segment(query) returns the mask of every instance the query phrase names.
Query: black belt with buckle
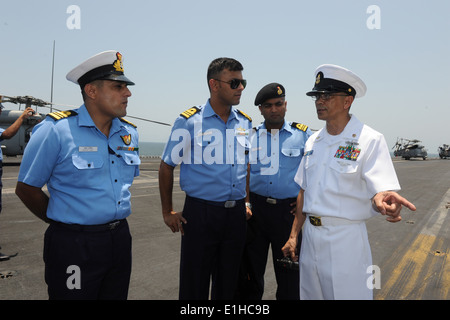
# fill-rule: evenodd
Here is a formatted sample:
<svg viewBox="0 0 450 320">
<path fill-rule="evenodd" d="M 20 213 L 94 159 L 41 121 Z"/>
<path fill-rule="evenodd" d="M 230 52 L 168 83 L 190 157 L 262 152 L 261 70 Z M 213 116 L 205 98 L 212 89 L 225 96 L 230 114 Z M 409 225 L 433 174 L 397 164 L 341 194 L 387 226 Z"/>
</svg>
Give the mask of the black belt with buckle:
<svg viewBox="0 0 450 320">
<path fill-rule="evenodd" d="M 237 206 L 237 205 L 241 203 L 243 204 L 245 201 L 245 199 L 236 200 L 220 201 L 214 201 L 206 200 L 189 196 L 186 196 L 194 201 L 195 201 L 203 203 L 214 206 L 228 208 L 233 208 Z"/>
<path fill-rule="evenodd" d="M 280 204 L 288 202 L 291 203 L 296 201 L 296 198 L 274 199 L 276 198 L 274 198 L 262 196 L 258 194 L 251 192 L 251 196 L 255 196 L 258 201 L 262 201 L 273 205 Z"/>
<path fill-rule="evenodd" d="M 110 231 L 116 229 L 120 224 L 126 220 L 127 219 L 123 219 L 119 220 L 115 220 L 105 224 L 93 225 L 68 224 L 56 221 L 52 221 L 51 224 L 55 224 L 75 231 L 86 231 L 93 232 L 106 231 Z"/>
</svg>

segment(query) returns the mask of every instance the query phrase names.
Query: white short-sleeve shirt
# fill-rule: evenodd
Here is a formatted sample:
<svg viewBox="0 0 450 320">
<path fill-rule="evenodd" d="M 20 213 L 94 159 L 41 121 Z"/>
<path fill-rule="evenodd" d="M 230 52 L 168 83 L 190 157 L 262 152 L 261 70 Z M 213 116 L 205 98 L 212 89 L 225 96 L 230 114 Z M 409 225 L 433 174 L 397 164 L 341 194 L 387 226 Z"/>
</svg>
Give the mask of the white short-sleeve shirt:
<svg viewBox="0 0 450 320">
<path fill-rule="evenodd" d="M 305 152 L 294 180 L 305 190 L 303 212 L 315 215 L 343 218 L 353 220 L 365 220 L 377 214 L 372 208 L 371 199 L 377 192 L 389 190 L 398 191 L 400 187 L 385 138 L 382 134 L 365 125 L 352 115 L 350 120 L 342 133 L 335 136 L 328 134 L 326 129 L 324 128 L 312 135 L 308 140 L 305 146 Z"/>
</svg>

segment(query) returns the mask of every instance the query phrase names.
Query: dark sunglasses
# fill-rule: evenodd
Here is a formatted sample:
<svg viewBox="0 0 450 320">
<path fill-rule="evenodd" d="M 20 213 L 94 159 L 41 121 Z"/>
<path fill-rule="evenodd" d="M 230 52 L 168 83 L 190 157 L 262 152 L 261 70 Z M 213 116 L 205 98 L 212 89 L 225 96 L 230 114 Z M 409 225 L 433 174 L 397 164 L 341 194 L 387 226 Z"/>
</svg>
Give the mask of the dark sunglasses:
<svg viewBox="0 0 450 320">
<path fill-rule="evenodd" d="M 247 84 L 247 80 L 241 79 L 231 79 L 233 80 L 226 82 L 228 81 L 224 81 L 217 79 L 212 79 L 221 82 L 228 83 L 233 90 L 238 88 L 241 83 L 244 88 L 245 88 Z"/>
</svg>

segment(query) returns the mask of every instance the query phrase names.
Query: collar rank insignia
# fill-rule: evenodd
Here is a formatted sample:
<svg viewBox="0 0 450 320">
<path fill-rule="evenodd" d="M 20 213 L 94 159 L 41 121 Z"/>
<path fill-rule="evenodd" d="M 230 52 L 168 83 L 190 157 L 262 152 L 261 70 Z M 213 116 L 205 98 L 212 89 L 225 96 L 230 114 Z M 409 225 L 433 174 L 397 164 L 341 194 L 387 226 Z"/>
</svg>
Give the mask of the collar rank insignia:
<svg viewBox="0 0 450 320">
<path fill-rule="evenodd" d="M 121 137 L 123 141 L 126 145 L 130 145 L 131 141 L 131 134 L 127 134 L 129 135 L 121 136 Z"/>
</svg>

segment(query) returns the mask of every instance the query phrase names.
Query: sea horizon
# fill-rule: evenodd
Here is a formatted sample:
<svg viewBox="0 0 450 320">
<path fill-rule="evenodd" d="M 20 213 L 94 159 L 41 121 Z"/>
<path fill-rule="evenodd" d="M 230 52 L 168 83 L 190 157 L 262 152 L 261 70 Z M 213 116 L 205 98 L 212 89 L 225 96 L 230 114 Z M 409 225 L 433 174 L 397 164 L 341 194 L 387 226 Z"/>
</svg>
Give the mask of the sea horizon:
<svg viewBox="0 0 450 320">
<path fill-rule="evenodd" d="M 164 142 L 154 142 L 140 141 L 139 144 L 139 155 L 142 157 L 161 157 L 162 154 L 166 143 Z"/>
</svg>

